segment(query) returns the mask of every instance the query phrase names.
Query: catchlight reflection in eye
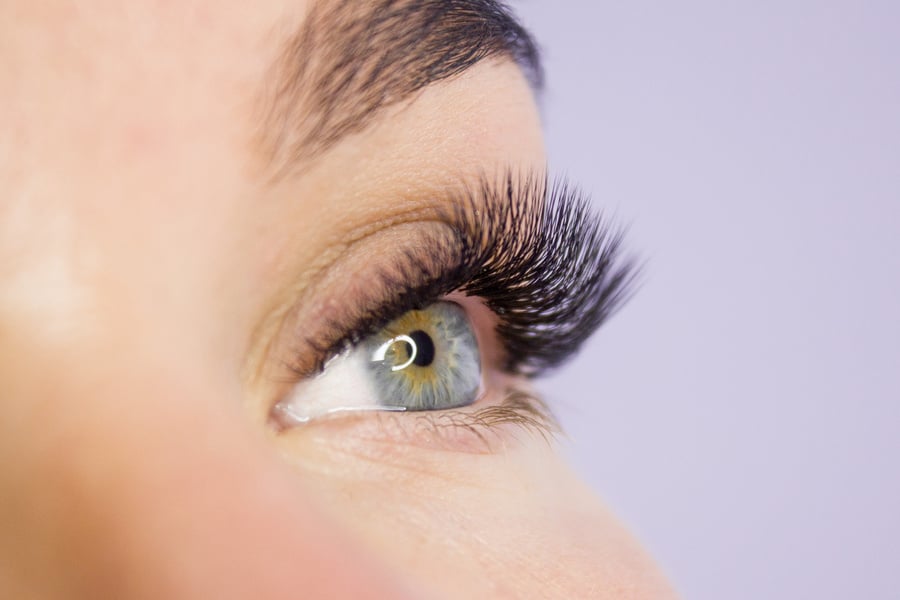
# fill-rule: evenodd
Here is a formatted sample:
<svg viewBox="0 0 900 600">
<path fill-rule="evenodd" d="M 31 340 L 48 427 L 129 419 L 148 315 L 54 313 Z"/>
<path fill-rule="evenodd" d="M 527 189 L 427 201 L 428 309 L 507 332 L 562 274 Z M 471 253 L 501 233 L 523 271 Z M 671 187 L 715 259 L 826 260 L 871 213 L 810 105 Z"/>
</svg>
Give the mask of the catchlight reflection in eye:
<svg viewBox="0 0 900 600">
<path fill-rule="evenodd" d="M 481 386 L 481 363 L 477 341 L 465 310 L 454 302 L 440 301 L 422 310 L 409 311 L 378 332 L 329 363 L 320 375 L 297 385 L 293 392 L 275 407 L 275 415 L 286 424 L 299 424 L 334 413 L 368 410 L 407 411 L 440 410 L 461 407 L 472 403 L 477 399 Z"/>
</svg>

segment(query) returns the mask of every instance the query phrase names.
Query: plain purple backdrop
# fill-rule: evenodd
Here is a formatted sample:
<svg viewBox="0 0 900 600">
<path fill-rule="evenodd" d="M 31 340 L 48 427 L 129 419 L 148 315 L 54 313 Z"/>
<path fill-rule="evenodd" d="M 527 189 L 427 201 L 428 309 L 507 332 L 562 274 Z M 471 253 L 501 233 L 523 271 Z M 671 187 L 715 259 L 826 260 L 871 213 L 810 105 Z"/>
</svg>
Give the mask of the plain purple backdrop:
<svg viewBox="0 0 900 600">
<path fill-rule="evenodd" d="M 649 260 L 641 292 L 591 341 L 575 363 L 543 384 L 571 439 L 567 446 L 574 463 L 651 550 L 685 598 L 704 600 L 778 598 L 899 599 L 900 591 L 900 1 L 832 1 L 532 2 L 513 3 L 544 49 L 549 82 L 543 105 L 551 163 L 590 190 L 598 206 L 630 224 L 630 247 Z"/>
</svg>

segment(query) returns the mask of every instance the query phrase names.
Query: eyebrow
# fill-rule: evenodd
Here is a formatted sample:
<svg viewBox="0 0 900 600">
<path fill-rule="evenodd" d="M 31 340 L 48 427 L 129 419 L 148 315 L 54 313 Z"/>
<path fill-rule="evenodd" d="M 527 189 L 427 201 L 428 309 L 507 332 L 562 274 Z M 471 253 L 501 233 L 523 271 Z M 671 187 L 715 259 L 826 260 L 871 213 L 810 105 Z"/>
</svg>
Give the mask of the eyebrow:
<svg viewBox="0 0 900 600">
<path fill-rule="evenodd" d="M 298 30 L 287 38 L 267 76 L 263 97 L 260 136 L 264 156 L 275 181 L 298 170 L 351 134 L 365 129 L 384 109 L 407 99 L 429 85 L 458 76 L 480 62 L 491 57 L 508 57 L 517 63 L 536 91 L 542 87 L 543 75 L 537 44 L 504 3 L 494 0 L 379 0 L 363 3 L 354 0 L 316 1 Z"/>
</svg>

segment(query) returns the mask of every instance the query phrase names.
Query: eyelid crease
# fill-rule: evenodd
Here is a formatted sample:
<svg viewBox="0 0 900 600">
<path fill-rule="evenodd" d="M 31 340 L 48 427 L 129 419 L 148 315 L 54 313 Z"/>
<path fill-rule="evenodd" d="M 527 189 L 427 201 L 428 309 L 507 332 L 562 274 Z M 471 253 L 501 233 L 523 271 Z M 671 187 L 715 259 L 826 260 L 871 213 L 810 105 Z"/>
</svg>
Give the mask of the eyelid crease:
<svg viewBox="0 0 900 600">
<path fill-rule="evenodd" d="M 295 302 L 302 304 L 305 296 L 315 289 L 317 283 L 326 275 L 333 266 L 344 258 L 356 245 L 393 227 L 406 224 L 413 224 L 426 225 L 430 223 L 445 224 L 439 219 L 434 217 L 434 211 L 432 207 L 419 205 L 405 210 L 391 212 L 388 217 L 380 216 L 366 222 L 362 225 L 340 233 L 340 239 L 330 244 L 323 249 L 321 255 L 335 255 L 309 269 L 298 278 L 304 282 L 301 294 L 295 296 Z"/>
<path fill-rule="evenodd" d="M 439 298 L 441 294 L 435 294 L 426 302 L 408 304 L 406 309 L 391 309 L 388 305 L 399 301 L 391 292 L 420 285 L 411 276 L 392 284 L 395 278 L 387 271 L 407 269 L 401 263 L 415 252 L 412 247 L 439 247 L 447 236 L 447 223 L 433 216 L 406 220 L 394 220 L 389 224 L 369 231 L 346 245 L 341 255 L 330 263 L 330 267 L 318 270 L 315 276 L 298 295 L 294 319 L 304 333 L 299 335 L 297 328 L 287 330 L 293 342 L 288 349 L 288 355 L 283 361 L 297 378 L 301 379 L 320 372 L 326 362 L 409 310 L 416 308 L 421 309 Z M 379 264 L 379 258 L 371 256 L 371 247 L 366 243 L 383 236 L 390 239 L 402 233 L 409 233 L 402 238 L 412 246 L 405 251 L 394 248 L 393 264 Z M 328 280 L 336 269 L 340 271 L 336 277 L 343 286 L 330 286 Z M 370 278 L 362 274 L 350 273 L 354 268 L 359 271 L 374 269 L 378 270 Z M 304 359 L 310 350 L 318 356 L 310 367 Z M 328 291 L 328 296 L 314 304 L 309 299 Z M 352 257 L 354 253 L 366 254 L 364 264 Z M 318 323 L 318 331 L 310 333 L 311 323 Z M 436 260 L 441 264 L 446 264 L 447 260 Z"/>
<path fill-rule="evenodd" d="M 243 378 L 248 381 L 258 381 L 268 376 L 268 359 L 279 344 L 279 335 L 268 335 L 268 331 L 283 331 L 285 323 L 296 317 L 315 295 L 323 280 L 354 251 L 355 247 L 391 228 L 406 224 L 425 225 L 436 222 L 434 207 L 418 202 L 407 208 L 390 210 L 386 217 L 383 213 L 370 217 L 364 214 L 363 223 L 357 226 L 341 230 L 334 241 L 326 245 L 319 253 L 319 259 L 293 276 L 295 283 L 280 291 L 267 316 L 257 327 L 252 334 L 250 346 L 259 345 L 259 360 L 250 360 L 245 367 Z M 297 372 L 291 365 L 294 361 L 290 359 L 281 361 L 288 365 L 290 371 Z M 292 348 L 291 354 L 302 349 Z"/>
</svg>

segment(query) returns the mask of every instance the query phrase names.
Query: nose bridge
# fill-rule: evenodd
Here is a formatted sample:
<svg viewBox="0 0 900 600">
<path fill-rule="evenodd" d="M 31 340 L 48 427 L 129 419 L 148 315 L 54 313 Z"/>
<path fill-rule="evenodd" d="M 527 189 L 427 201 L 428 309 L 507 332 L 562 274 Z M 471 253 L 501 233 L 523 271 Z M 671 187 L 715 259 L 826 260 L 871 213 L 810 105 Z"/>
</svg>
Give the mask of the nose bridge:
<svg viewBox="0 0 900 600">
<path fill-rule="evenodd" d="M 64 596 L 67 591 L 75 597 L 99 586 L 116 586 L 133 541 L 142 535 L 139 498 L 145 498 L 148 515 L 163 498 L 157 497 L 164 464 L 172 461 L 163 454 L 171 445 L 151 404 L 162 390 L 142 389 L 125 376 L 102 375 L 63 353 L 43 354 L 48 362 L 21 370 L 19 379 L 7 379 L 0 451 L 5 458 L 0 474 L 0 515 L 5 533 L 0 544 L 0 563 L 11 566 L 13 578 L 33 593 Z M 173 421 L 171 425 L 175 431 L 181 426 Z"/>
<path fill-rule="evenodd" d="M 186 522 L 172 532 L 188 532 L 187 523 L 204 521 L 216 505 L 203 482 L 246 464 L 251 439 L 238 412 L 240 405 L 228 378 L 211 366 L 218 358 L 203 350 L 207 324 L 191 318 L 192 290 L 177 295 L 154 289 L 154 282 L 172 281 L 173 285 L 187 285 L 162 268 L 153 273 L 129 268 L 141 255 L 126 248 L 118 253 L 89 221 L 51 213 L 45 220 L 25 206 L 15 215 L 19 228 L 31 229 L 35 235 L 13 249 L 11 237 L 0 241 L 0 266 L 7 276 L 0 284 L 0 521 L 0 564 L 18 566 L 8 578 L 35 584 L 28 571 L 41 568 L 58 569 L 39 585 L 59 585 L 62 597 L 71 589 L 118 585 L 117 575 L 153 558 L 153 540 L 181 519 Z M 157 544 L 160 557 L 173 554 Z M 47 240 L 46 244 L 35 243 L 34 236 Z M 5 577 L 0 567 L 0 587 Z"/>
<path fill-rule="evenodd" d="M 0 459 L 0 597 L 229 597 L 243 585 L 244 598 L 256 595 L 251 585 L 287 589 L 287 566 L 278 552 L 283 526 L 297 516 L 293 493 L 260 440 L 243 418 L 233 358 L 221 348 L 221 306 L 211 306 L 211 285 L 201 272 L 213 270 L 214 236 L 190 247 L 191 224 L 173 221 L 165 231 L 139 227 L 135 215 L 125 220 L 112 204 L 102 203 L 90 210 L 55 211 L 22 201 L 0 229 L 29 234 L 0 238 Z M 298 552 L 304 537 L 295 533 L 286 537 Z M 109 220 L 117 221 L 116 228 L 102 227 Z M 282 574 L 268 573 L 280 565 Z"/>
</svg>

